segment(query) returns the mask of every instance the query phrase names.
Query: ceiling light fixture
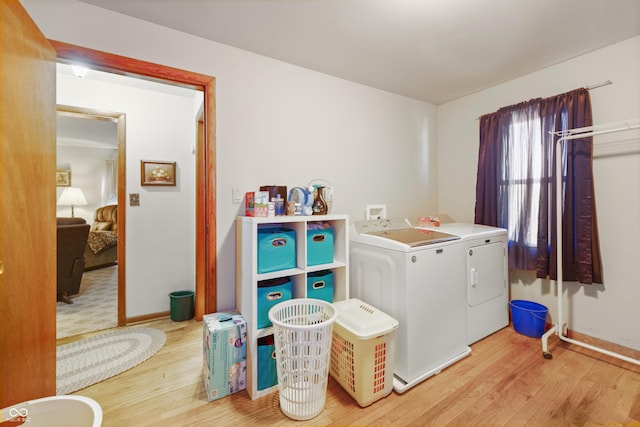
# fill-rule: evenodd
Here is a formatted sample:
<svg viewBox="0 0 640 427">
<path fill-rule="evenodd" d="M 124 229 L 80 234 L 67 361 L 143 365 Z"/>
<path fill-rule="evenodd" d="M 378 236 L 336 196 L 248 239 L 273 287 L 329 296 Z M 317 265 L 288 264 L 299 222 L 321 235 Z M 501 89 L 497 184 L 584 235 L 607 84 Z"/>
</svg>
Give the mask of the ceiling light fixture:
<svg viewBox="0 0 640 427">
<path fill-rule="evenodd" d="M 72 65 L 71 67 L 76 77 L 81 78 L 85 77 L 89 69 L 87 67 L 80 65 Z"/>
</svg>

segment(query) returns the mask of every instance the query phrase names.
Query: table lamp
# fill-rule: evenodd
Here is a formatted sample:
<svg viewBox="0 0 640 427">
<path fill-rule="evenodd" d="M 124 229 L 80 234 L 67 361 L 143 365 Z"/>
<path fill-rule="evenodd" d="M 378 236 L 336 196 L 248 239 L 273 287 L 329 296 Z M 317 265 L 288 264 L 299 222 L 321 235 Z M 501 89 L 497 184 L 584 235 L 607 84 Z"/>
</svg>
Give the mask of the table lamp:
<svg viewBox="0 0 640 427">
<path fill-rule="evenodd" d="M 57 205 L 62 206 L 71 206 L 71 217 L 74 218 L 74 206 L 83 206 L 88 204 L 83 193 L 81 189 L 76 187 L 66 187 L 62 192 L 57 202 Z"/>
</svg>

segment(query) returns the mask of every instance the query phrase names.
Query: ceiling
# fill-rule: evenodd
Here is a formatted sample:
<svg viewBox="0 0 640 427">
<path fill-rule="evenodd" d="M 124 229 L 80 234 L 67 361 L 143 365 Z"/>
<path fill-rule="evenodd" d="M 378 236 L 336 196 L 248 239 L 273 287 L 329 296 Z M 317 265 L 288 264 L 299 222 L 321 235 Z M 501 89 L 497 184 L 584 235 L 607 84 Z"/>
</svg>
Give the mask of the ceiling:
<svg viewBox="0 0 640 427">
<path fill-rule="evenodd" d="M 291 0 L 80 0 L 87 3 L 238 48 L 341 78 L 438 105 L 513 79 L 640 34 L 640 0 Z M 579 82 L 588 85 L 601 82 Z"/>
<path fill-rule="evenodd" d="M 75 146 L 91 148 L 96 148 L 117 149 L 117 126 L 114 121 L 100 120 L 89 118 L 75 117 L 58 114 L 57 119 L 57 144 L 60 146 Z"/>
</svg>

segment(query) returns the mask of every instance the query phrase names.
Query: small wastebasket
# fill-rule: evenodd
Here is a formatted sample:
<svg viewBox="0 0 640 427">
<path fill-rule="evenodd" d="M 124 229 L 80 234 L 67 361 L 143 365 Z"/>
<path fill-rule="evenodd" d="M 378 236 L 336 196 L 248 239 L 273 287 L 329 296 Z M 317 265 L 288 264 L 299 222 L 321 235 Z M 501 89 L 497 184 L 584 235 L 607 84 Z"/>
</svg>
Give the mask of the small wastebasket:
<svg viewBox="0 0 640 427">
<path fill-rule="evenodd" d="M 326 397 L 333 327 L 337 314 L 331 303 L 316 299 L 301 298 L 280 302 L 270 309 L 268 316 L 273 325 L 276 356 L 276 364 L 279 389 L 279 399 L 281 411 L 290 418 L 296 420 L 307 420 L 315 417 L 324 409 Z"/>
<path fill-rule="evenodd" d="M 170 317 L 172 321 L 178 322 L 192 319 L 194 316 L 194 291 L 176 291 L 170 293 Z"/>
</svg>

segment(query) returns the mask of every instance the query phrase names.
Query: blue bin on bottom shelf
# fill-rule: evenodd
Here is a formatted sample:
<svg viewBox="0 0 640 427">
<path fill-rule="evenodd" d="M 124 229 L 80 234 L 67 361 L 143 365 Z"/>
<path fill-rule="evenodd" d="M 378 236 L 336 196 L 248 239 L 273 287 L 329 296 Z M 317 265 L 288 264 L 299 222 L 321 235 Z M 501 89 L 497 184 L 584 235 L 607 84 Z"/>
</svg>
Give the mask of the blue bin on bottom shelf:
<svg viewBox="0 0 640 427">
<path fill-rule="evenodd" d="M 263 390 L 275 385 L 278 383 L 274 338 L 272 334 L 271 335 L 257 339 L 257 358 L 258 362 L 257 367 L 257 390 Z"/>
<path fill-rule="evenodd" d="M 257 328 L 265 328 L 272 325 L 268 318 L 268 313 L 271 308 L 277 304 L 292 298 L 292 286 L 291 279 L 287 277 L 258 281 L 257 298 Z"/>
<path fill-rule="evenodd" d="M 332 270 L 325 270 L 321 271 L 313 272 L 307 275 L 307 297 L 323 300 L 331 303 L 333 302 L 334 284 L 334 276 Z"/>
</svg>

